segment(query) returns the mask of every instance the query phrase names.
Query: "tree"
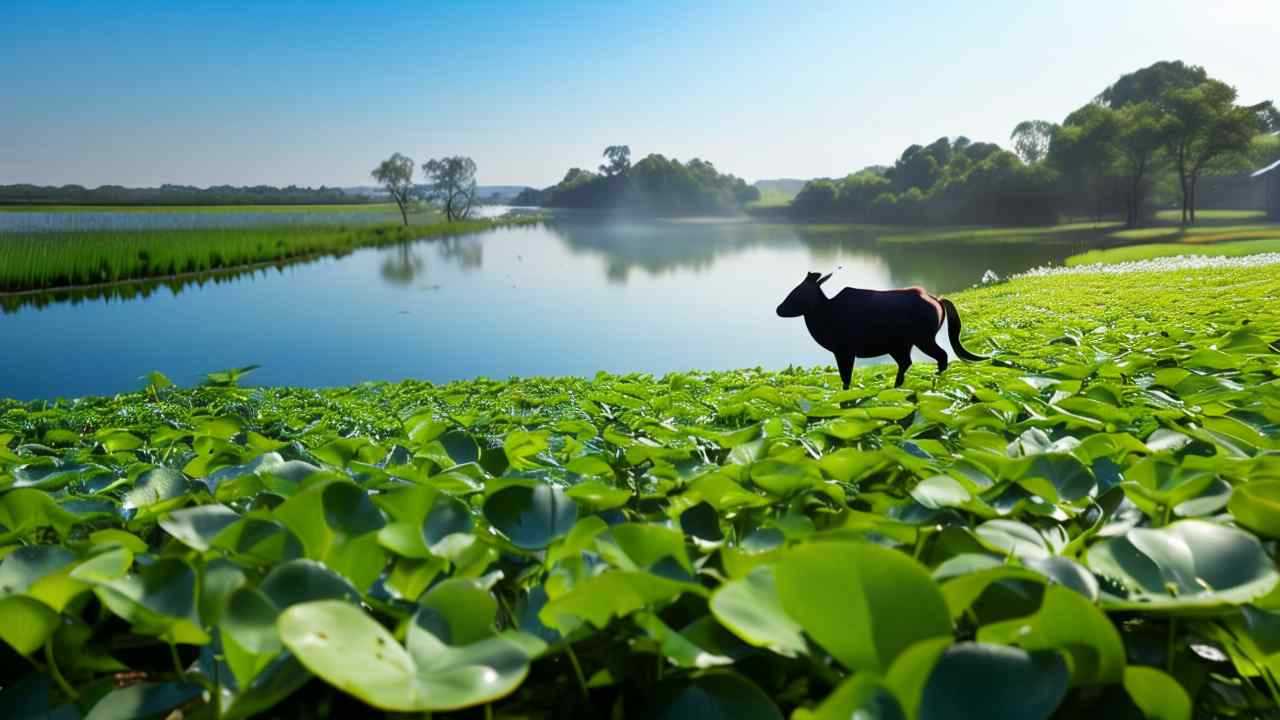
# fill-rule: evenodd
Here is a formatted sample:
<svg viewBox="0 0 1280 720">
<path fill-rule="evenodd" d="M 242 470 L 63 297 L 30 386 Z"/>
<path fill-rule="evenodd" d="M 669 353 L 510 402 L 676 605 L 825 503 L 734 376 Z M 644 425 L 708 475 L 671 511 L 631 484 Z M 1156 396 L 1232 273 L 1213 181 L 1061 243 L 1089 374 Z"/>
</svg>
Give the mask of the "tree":
<svg viewBox="0 0 1280 720">
<path fill-rule="evenodd" d="M 1119 131 L 1119 117 L 1117 112 L 1102 104 L 1090 103 L 1070 114 L 1053 134 L 1048 156 L 1051 163 L 1078 186 L 1093 194 L 1095 217 L 1101 216 L 1103 195 L 1101 188 L 1103 176 L 1115 159 L 1116 151 L 1115 140 Z"/>
<path fill-rule="evenodd" d="M 1164 140 L 1167 151 L 1178 172 L 1182 199 L 1182 224 L 1195 223 L 1196 190 L 1201 173 L 1211 161 L 1226 154 L 1247 151 L 1251 141 L 1262 130 L 1258 107 L 1243 107 L 1236 105 L 1237 92 L 1234 88 L 1216 80 L 1209 80 L 1191 88 L 1169 90 L 1162 96 L 1160 104 L 1165 108 L 1168 118 L 1165 124 Z"/>
<path fill-rule="evenodd" d="M 600 166 L 600 172 L 606 176 L 611 177 L 625 174 L 631 167 L 629 146 L 623 145 L 614 145 L 606 148 L 603 153 L 604 157 L 608 159 L 608 163 Z"/>
<path fill-rule="evenodd" d="M 421 167 L 428 180 L 427 197 L 441 204 L 444 209 L 447 221 L 451 222 L 469 217 L 476 188 L 475 172 L 476 164 L 471 158 L 463 156 L 452 156 L 430 160 Z"/>
<path fill-rule="evenodd" d="M 408 226 L 407 213 L 407 205 L 413 190 L 412 177 L 414 170 L 414 163 L 412 159 L 397 152 L 388 159 L 379 164 L 371 173 L 372 177 L 385 188 L 398 205 L 405 226 Z"/>
<path fill-rule="evenodd" d="M 1034 164 L 1041 161 L 1047 156 L 1053 133 L 1057 126 L 1053 123 L 1041 120 L 1028 120 L 1020 123 L 1016 126 L 1011 134 L 1010 138 L 1014 143 L 1014 149 L 1017 155 L 1027 164 Z"/>
<path fill-rule="evenodd" d="M 1118 128 L 1116 140 L 1120 165 L 1129 182 L 1129 189 L 1126 195 L 1126 224 L 1130 227 L 1135 227 L 1139 224 L 1144 197 L 1144 181 L 1153 169 L 1158 154 L 1164 143 L 1166 128 L 1166 117 L 1152 102 L 1145 101 L 1140 103 L 1125 106 L 1118 113 Z"/>
<path fill-rule="evenodd" d="M 1098 100 L 1113 110 L 1129 105 L 1150 102 L 1158 104 L 1169 90 L 1191 88 L 1209 80 L 1204 67 L 1187 65 L 1181 61 L 1162 61 L 1122 76 L 1112 85 L 1108 87 L 1099 95 Z"/>
</svg>

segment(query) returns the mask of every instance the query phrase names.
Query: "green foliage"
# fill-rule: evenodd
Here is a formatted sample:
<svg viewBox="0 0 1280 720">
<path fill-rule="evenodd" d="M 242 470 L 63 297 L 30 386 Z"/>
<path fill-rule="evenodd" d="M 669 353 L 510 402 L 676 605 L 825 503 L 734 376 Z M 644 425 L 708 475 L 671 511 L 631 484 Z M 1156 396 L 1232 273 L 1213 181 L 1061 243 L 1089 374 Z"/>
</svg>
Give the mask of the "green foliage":
<svg viewBox="0 0 1280 720">
<path fill-rule="evenodd" d="M 735 213 L 745 205 L 760 199 L 760 191 L 740 178 L 719 172 L 710 162 L 695 158 L 686 164 L 654 153 L 631 165 L 629 146 L 611 146 L 604 152 L 610 163 L 601 167 L 601 176 L 578 168 L 571 169 L 559 184 L 542 190 L 523 193 L 515 200 L 515 204 L 533 204 L 554 207 L 603 209 L 662 216 L 678 216 Z"/>
<path fill-rule="evenodd" d="M 889 367 L 860 370 L 846 393 L 830 368 L 465 382 L 370 384 L 321 391 L 224 385 L 181 389 L 151 383 L 140 393 L 51 404 L 0 400 L 0 659 L 0 707 L 31 716 L 146 717 L 357 717 L 377 711 L 515 717 L 931 718 L 1120 715 L 1172 718 L 1265 715 L 1280 698 L 1280 579 L 1275 563 L 1280 436 L 1280 280 L 1267 268 L 1119 276 L 1025 278 L 955 295 L 989 363 L 955 365 L 940 379 L 914 371 L 903 389 L 888 389 Z"/>
</svg>

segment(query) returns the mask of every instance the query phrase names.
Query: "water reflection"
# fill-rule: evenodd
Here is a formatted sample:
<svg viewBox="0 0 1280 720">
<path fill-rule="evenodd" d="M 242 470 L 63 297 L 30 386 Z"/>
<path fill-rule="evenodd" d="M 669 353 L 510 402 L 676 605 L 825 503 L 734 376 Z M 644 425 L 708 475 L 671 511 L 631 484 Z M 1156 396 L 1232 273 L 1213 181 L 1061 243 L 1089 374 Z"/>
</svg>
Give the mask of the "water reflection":
<svg viewBox="0 0 1280 720">
<path fill-rule="evenodd" d="M 1004 275 L 1065 257 L 1078 248 L 1069 245 L 931 246 L 883 244 L 867 231 L 726 222 L 613 223 L 569 217 L 534 226 L 507 227 L 479 234 L 427 239 L 278 267 L 55 293 L 0 298 L 0 338 L 22 342 L 0 342 L 0 396 L 29 398 L 111 393 L 137 387 L 137 377 L 158 369 L 182 384 L 195 382 L 208 370 L 262 364 L 253 380 L 265 384 L 319 386 L 411 378 L 445 381 L 458 378 L 680 370 L 827 363 L 830 356 L 816 351 L 802 324 L 779 322 L 773 308 L 807 271 L 841 268 L 832 285 L 876 288 L 921 284 L 940 294 L 975 284 L 988 268 Z M 68 351 L 59 338 L 72 338 L 92 356 Z"/>
</svg>

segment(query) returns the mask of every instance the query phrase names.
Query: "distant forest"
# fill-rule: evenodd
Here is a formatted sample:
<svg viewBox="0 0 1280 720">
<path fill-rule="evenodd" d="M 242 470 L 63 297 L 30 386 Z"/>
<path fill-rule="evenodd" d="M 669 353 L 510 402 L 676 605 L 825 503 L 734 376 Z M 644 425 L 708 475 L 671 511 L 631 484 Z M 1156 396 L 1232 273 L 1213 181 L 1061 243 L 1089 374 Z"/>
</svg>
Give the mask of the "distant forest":
<svg viewBox="0 0 1280 720">
<path fill-rule="evenodd" d="M 1209 76 L 1203 68 L 1176 61 L 1159 63 L 1123 76 L 1060 123 L 1032 119 L 1018 124 L 1011 135 L 1012 150 L 962 137 L 941 138 L 929 144 L 909 146 L 891 167 L 870 167 L 841 178 L 812 180 L 788 206 L 771 210 L 801 219 L 826 218 L 872 223 L 919 224 L 1052 224 L 1064 217 L 1119 217 L 1132 227 L 1148 222 L 1157 207 L 1181 207 L 1184 222 L 1194 222 L 1196 207 L 1262 208 L 1262 183 L 1248 181 L 1248 172 L 1280 158 L 1280 117 L 1271 101 L 1248 106 L 1237 105 L 1236 89 Z"/>
<path fill-rule="evenodd" d="M 13 185 L 0 185 L 0 204 L 133 205 L 272 205 L 345 204 L 374 202 L 372 198 L 344 193 L 341 189 L 324 187 L 315 188 L 290 186 L 283 188 L 267 186 L 215 186 L 207 188 L 168 184 L 155 188 L 132 188 L 110 185 L 90 189 L 79 185 L 64 185 L 59 187 L 17 184 Z"/>
<path fill-rule="evenodd" d="M 513 199 L 513 204 L 565 208 L 590 208 L 651 215 L 677 216 L 736 213 L 745 205 L 760 198 L 760 190 L 734 175 L 720 173 L 711 163 L 696 158 L 685 163 L 656 154 L 649 155 L 632 165 L 629 146 L 611 146 L 603 152 L 607 162 L 599 167 L 599 173 L 579 168 L 571 168 L 560 183 L 541 190 L 526 190 Z"/>
</svg>

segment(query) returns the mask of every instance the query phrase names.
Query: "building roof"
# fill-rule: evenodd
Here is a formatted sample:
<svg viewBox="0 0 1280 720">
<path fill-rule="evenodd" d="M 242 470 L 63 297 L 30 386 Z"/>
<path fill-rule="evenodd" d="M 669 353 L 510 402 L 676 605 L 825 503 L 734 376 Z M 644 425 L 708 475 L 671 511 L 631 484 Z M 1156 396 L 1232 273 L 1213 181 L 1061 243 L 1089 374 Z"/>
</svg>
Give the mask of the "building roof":
<svg viewBox="0 0 1280 720">
<path fill-rule="evenodd" d="M 1253 173 L 1250 177 L 1259 177 L 1276 170 L 1280 167 L 1280 160 L 1277 161 Z"/>
</svg>

